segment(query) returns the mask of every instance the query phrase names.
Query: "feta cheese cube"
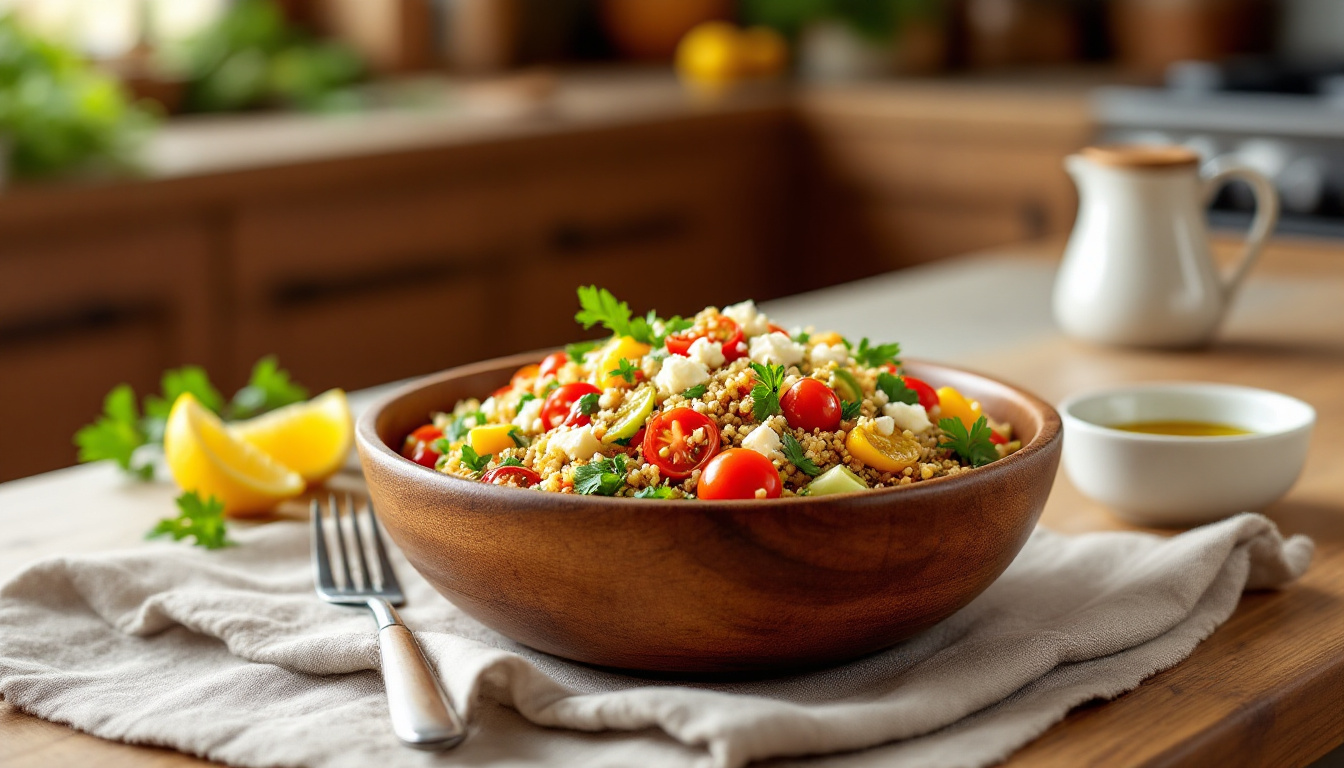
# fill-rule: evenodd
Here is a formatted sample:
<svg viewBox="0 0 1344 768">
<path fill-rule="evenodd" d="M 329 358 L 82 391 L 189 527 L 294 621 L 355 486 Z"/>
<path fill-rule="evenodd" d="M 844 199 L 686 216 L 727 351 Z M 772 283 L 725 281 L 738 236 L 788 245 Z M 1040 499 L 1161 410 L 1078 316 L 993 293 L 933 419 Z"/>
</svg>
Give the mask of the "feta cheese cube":
<svg viewBox="0 0 1344 768">
<path fill-rule="evenodd" d="M 813 346 L 809 355 L 812 366 L 819 369 L 825 367 L 828 363 L 833 362 L 840 366 L 846 365 L 850 358 L 849 351 L 841 344 L 828 345 L 823 343 Z"/>
<path fill-rule="evenodd" d="M 513 421 L 514 425 L 518 426 L 524 433 L 532 434 L 541 432 L 540 414 L 544 401 L 540 398 L 534 398 L 523 404 Z"/>
<path fill-rule="evenodd" d="M 804 348 L 800 345 L 793 342 L 787 335 L 777 332 L 772 332 L 764 335 L 753 337 L 750 341 L 749 353 L 751 360 L 757 363 L 782 365 L 786 367 L 796 365 L 802 361 L 804 354 Z"/>
<path fill-rule="evenodd" d="M 769 331 L 769 318 L 757 310 L 753 300 L 748 300 L 724 308 L 721 313 L 733 320 L 741 327 L 744 337 L 752 337 L 764 334 Z"/>
<path fill-rule="evenodd" d="M 873 420 L 874 428 L 878 434 L 885 436 L 891 436 L 895 429 L 895 422 L 892 417 L 883 415 Z"/>
<path fill-rule="evenodd" d="M 671 355 L 664 360 L 661 368 L 655 378 L 654 382 L 659 391 L 667 396 L 680 393 L 689 388 L 708 381 L 710 377 L 707 368 L 701 363 L 686 357 Z"/>
<path fill-rule="evenodd" d="M 562 428 L 550 437 L 548 445 L 548 452 L 563 452 L 570 460 L 587 459 L 600 452 L 601 442 L 594 436 L 591 425 L 585 425 L 580 427 L 570 428 Z"/>
<path fill-rule="evenodd" d="M 770 459 L 783 459 L 782 444 L 779 436 L 772 427 L 767 424 L 760 424 L 742 440 L 742 447 L 756 452 Z"/>
<path fill-rule="evenodd" d="M 901 430 L 907 430 L 917 434 L 930 429 L 932 425 L 924 408 L 918 404 L 909 404 L 893 402 L 883 406 L 882 411 L 885 416 L 892 418 L 897 428 Z"/>
<path fill-rule="evenodd" d="M 694 340 L 688 350 L 688 357 L 692 360 L 698 362 L 708 369 L 712 370 L 724 365 L 725 357 L 722 351 L 722 343 L 702 337 Z"/>
</svg>

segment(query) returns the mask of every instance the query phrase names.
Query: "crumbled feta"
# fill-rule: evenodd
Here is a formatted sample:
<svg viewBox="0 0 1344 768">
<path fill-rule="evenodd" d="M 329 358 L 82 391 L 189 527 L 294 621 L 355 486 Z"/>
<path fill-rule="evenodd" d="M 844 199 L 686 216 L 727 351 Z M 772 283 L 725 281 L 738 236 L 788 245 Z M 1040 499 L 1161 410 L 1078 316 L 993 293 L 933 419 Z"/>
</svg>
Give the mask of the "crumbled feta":
<svg viewBox="0 0 1344 768">
<path fill-rule="evenodd" d="M 888 436 L 892 435 L 895 429 L 895 422 L 892 417 L 883 415 L 873 420 L 874 428 L 879 435 Z"/>
<path fill-rule="evenodd" d="M 689 388 L 708 381 L 710 377 L 707 368 L 702 364 L 689 358 L 677 355 L 670 355 L 663 362 L 662 366 L 654 380 L 659 391 L 666 395 L 677 394 L 682 392 Z"/>
<path fill-rule="evenodd" d="M 602 392 L 599 398 L 599 408 L 608 410 L 614 408 L 619 402 L 623 392 L 617 388 L 613 387 L 607 389 Z"/>
<path fill-rule="evenodd" d="M 482 402 L 479 409 L 485 416 L 488 422 L 494 420 L 498 417 L 499 402 L 492 396 Z"/>
<path fill-rule="evenodd" d="M 787 335 L 777 332 L 772 332 L 764 335 L 753 337 L 750 341 L 750 359 L 757 363 L 782 365 L 786 367 L 799 364 L 802 360 L 804 355 L 804 348 L 800 345 L 793 342 Z"/>
<path fill-rule="evenodd" d="M 725 357 L 722 351 L 722 343 L 702 337 L 694 340 L 688 350 L 688 357 L 704 366 L 710 371 L 724 365 Z"/>
<path fill-rule="evenodd" d="M 740 326 L 745 337 L 753 337 L 769 332 L 769 318 L 758 311 L 752 299 L 743 302 L 725 307 L 721 313 L 733 320 Z"/>
<path fill-rule="evenodd" d="M 551 435 L 548 445 L 548 452 L 562 452 L 571 460 L 586 459 L 601 451 L 601 443 L 593 434 L 591 424 L 574 428 L 562 428 Z"/>
<path fill-rule="evenodd" d="M 878 388 L 874 393 L 871 398 L 878 407 L 885 406 L 890 400 L 886 392 Z"/>
<path fill-rule="evenodd" d="M 902 430 L 907 430 L 917 434 L 931 428 L 932 425 L 924 408 L 918 404 L 908 404 L 896 402 L 885 404 L 882 409 L 885 416 L 892 418 L 896 426 Z"/>
<path fill-rule="evenodd" d="M 538 433 L 542 431 L 540 418 L 540 414 L 544 401 L 540 398 L 534 398 L 523 404 L 512 423 L 526 433 Z"/>
<path fill-rule="evenodd" d="M 843 366 L 848 362 L 850 355 L 846 347 L 842 344 L 827 345 L 823 343 L 813 346 L 810 352 L 810 361 L 813 367 L 818 369 L 824 367 L 830 362 L 834 362 L 839 366 Z"/>
<path fill-rule="evenodd" d="M 760 424 L 742 440 L 742 447 L 756 452 L 770 459 L 783 459 L 782 444 L 779 436 L 773 428 L 767 424 Z"/>
</svg>

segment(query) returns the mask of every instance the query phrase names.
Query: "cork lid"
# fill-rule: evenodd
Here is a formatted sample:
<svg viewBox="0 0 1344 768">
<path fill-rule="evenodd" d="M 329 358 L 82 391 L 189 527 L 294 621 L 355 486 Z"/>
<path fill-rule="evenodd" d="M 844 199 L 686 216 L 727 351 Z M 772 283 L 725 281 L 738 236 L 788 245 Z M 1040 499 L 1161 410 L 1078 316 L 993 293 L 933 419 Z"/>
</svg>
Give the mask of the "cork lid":
<svg viewBox="0 0 1344 768">
<path fill-rule="evenodd" d="M 1090 160 L 1099 164 L 1113 167 L 1159 169 L 1198 165 L 1201 157 L 1194 151 L 1183 146 L 1165 145 L 1110 145 L 1086 147 L 1079 153 Z"/>
</svg>

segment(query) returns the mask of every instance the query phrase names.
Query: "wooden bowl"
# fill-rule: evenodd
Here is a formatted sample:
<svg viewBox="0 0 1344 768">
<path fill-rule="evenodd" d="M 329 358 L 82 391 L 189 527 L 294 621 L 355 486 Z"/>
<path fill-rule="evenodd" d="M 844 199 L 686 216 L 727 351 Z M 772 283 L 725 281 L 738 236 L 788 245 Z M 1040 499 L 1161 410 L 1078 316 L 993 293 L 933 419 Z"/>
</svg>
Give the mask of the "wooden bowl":
<svg viewBox="0 0 1344 768">
<path fill-rule="evenodd" d="M 906 369 L 934 386 L 951 385 L 981 402 L 996 418 L 1009 421 L 1025 443 L 1020 452 L 961 476 L 935 479 L 907 487 L 823 497 L 756 501 L 637 500 L 561 494 L 487 485 L 435 472 L 400 457 L 396 450 L 409 432 L 464 397 L 479 397 L 505 384 L 516 369 L 542 356 L 526 354 L 453 369 L 419 381 L 377 403 L 358 421 L 356 440 L 373 501 L 386 528 L 416 569 L 445 597 L 476 619 L 530 647 L 574 660 L 614 668 L 685 673 L 756 672 L 832 664 L 877 651 L 936 624 L 970 602 L 1003 572 L 1026 541 L 1048 497 L 1061 454 L 1061 421 L 1053 407 L 1026 392 L 980 375 L 939 365 L 906 361 Z"/>
</svg>

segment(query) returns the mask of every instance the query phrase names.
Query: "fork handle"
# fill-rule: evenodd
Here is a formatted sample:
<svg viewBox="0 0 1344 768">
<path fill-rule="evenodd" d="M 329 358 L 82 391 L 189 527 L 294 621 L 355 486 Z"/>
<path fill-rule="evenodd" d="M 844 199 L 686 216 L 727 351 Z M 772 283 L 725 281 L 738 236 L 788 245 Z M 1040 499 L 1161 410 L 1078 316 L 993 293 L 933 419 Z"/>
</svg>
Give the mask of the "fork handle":
<svg viewBox="0 0 1344 768">
<path fill-rule="evenodd" d="M 382 627 L 378 634 L 382 671 L 394 732 L 405 745 L 423 750 L 440 750 L 456 746 L 465 736 L 465 728 L 437 677 L 431 669 L 412 633 L 404 624 L 396 623 Z"/>
</svg>

